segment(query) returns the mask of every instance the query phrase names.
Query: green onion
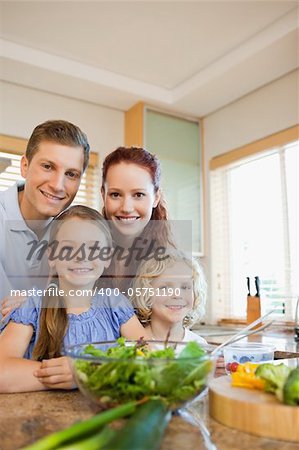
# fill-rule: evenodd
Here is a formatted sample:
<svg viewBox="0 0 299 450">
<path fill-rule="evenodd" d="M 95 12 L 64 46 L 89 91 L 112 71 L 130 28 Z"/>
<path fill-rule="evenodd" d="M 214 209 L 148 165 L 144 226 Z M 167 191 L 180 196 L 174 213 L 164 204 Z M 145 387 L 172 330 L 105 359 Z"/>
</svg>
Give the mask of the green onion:
<svg viewBox="0 0 299 450">
<path fill-rule="evenodd" d="M 116 432 L 107 426 L 102 429 L 102 431 L 96 434 L 91 437 L 66 446 L 62 446 L 61 450 L 100 450 L 115 436 Z"/>
<path fill-rule="evenodd" d="M 78 439 L 82 439 L 88 435 L 99 430 L 103 426 L 119 418 L 131 415 L 136 409 L 137 402 L 130 402 L 120 406 L 103 412 L 85 421 L 76 423 L 67 429 L 51 434 L 41 439 L 35 443 L 27 447 L 26 450 L 51 450 L 60 448 L 65 444 Z"/>
</svg>

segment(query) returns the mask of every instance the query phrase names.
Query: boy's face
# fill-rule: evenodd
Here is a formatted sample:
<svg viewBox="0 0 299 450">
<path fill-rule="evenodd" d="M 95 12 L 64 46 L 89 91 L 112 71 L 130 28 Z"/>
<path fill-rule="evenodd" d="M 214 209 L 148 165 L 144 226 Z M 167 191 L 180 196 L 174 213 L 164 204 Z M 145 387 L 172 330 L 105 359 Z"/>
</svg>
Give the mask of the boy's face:
<svg viewBox="0 0 299 450">
<path fill-rule="evenodd" d="M 40 142 L 38 150 L 30 162 L 23 156 L 21 162 L 21 174 L 26 180 L 24 191 L 19 192 L 19 199 L 21 212 L 25 220 L 45 220 L 55 216 L 71 204 L 78 190 L 83 172 L 83 168 L 84 156 L 82 147 L 71 147 L 52 142 Z"/>
<path fill-rule="evenodd" d="M 158 277 L 153 279 L 151 284 L 155 291 L 155 295 L 153 299 L 152 314 L 152 320 L 158 319 L 170 325 L 183 321 L 184 318 L 192 308 L 194 299 L 193 292 L 192 273 L 192 269 L 183 262 L 176 262 L 175 264 L 169 267 Z"/>
</svg>

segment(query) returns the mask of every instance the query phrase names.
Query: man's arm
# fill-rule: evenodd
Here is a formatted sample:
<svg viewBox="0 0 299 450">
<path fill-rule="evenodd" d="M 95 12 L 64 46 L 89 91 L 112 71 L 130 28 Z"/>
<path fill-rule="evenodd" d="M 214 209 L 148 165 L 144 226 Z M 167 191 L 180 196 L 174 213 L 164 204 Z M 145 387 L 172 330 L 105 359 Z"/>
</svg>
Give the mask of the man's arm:
<svg viewBox="0 0 299 450">
<path fill-rule="evenodd" d="M 6 274 L 2 263 L 0 258 L 0 303 L 6 297 L 10 295 L 11 289 L 11 285 L 8 278 Z"/>
<path fill-rule="evenodd" d="M 11 311 L 13 307 L 9 305 L 9 299 L 11 291 L 11 285 L 6 274 L 1 261 L 1 256 L 3 255 L 0 255 L 0 334 L 2 329 L 1 324 L 7 316 Z"/>
<path fill-rule="evenodd" d="M 6 274 L 4 267 L 6 254 L 5 256 L 5 240 L 6 232 L 4 218 L 5 213 L 2 205 L 0 203 L 0 233 L 1 237 L 0 242 L 0 305 L 2 300 L 3 299 L 9 295 L 11 288 L 11 284 Z"/>
<path fill-rule="evenodd" d="M 19 307 L 21 305 L 27 300 L 26 296 L 15 295 L 11 295 L 13 291 L 9 280 L 6 274 L 2 264 L 0 261 L 0 332 L 7 322 L 8 317 L 12 310 Z"/>
</svg>

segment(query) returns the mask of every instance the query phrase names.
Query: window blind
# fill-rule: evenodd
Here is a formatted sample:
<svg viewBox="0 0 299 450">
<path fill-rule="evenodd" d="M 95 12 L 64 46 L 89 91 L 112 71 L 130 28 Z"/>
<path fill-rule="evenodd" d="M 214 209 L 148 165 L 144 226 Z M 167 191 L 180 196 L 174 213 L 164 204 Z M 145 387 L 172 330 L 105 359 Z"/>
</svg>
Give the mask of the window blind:
<svg viewBox="0 0 299 450">
<path fill-rule="evenodd" d="M 100 207 L 99 170 L 97 163 L 97 154 L 91 152 L 90 163 L 82 178 L 78 192 L 74 200 L 73 204 L 80 204 L 92 207 L 98 211 Z M 8 151 L 0 151 L 0 191 L 5 190 L 11 186 L 17 181 L 23 179 L 20 172 L 20 165 L 21 155 L 19 154 Z"/>
<path fill-rule="evenodd" d="M 298 261 L 299 247 L 298 234 L 299 224 L 298 220 L 299 198 L 298 182 L 299 166 L 299 140 L 286 145 L 278 147 L 226 165 L 211 171 L 211 253 L 212 269 L 211 273 L 212 307 L 213 320 L 224 318 L 245 318 L 247 292 L 246 277 L 250 276 L 253 281 L 256 275 L 261 278 L 261 295 L 262 313 L 274 307 L 277 307 L 277 317 L 283 320 L 294 320 L 296 299 L 299 294 L 299 268 Z M 253 285 L 251 295 L 255 294 Z"/>
<path fill-rule="evenodd" d="M 90 164 L 89 165 L 84 174 L 81 180 L 81 183 L 77 194 L 75 198 L 73 203 L 74 205 L 79 204 L 88 206 L 93 208 L 99 211 L 100 209 L 100 185 L 99 181 L 100 179 L 99 168 Z"/>
</svg>

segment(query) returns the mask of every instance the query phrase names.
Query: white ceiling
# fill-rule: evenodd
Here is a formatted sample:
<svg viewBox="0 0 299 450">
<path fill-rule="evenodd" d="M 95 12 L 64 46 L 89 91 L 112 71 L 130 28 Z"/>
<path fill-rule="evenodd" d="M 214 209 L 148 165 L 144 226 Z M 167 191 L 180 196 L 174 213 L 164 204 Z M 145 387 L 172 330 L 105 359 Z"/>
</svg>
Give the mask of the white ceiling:
<svg viewBox="0 0 299 450">
<path fill-rule="evenodd" d="M 0 2 L 1 22 L 1 76 L 3 80 L 124 110 L 141 100 L 165 109 L 197 117 L 203 116 L 280 77 L 298 67 L 298 1 L 217 1 L 180 2 L 174 1 L 92 2 L 82 1 L 31 1 L 4 1 Z"/>
</svg>

